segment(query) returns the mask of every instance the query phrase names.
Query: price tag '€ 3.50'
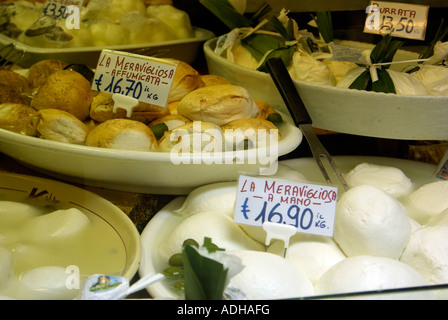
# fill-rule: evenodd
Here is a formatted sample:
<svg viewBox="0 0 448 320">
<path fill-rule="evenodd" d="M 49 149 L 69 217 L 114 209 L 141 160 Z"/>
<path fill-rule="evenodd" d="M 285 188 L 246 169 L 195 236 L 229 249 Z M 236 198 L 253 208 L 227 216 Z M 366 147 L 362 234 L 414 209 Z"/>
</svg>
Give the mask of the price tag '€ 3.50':
<svg viewBox="0 0 448 320">
<path fill-rule="evenodd" d="M 365 33 L 380 34 L 390 34 L 396 37 L 419 40 L 424 40 L 426 35 L 427 21 L 428 20 L 429 6 L 425 5 L 418 5 L 394 2 L 376 1 L 371 1 L 366 10 L 367 17 L 364 30 Z"/>
</svg>

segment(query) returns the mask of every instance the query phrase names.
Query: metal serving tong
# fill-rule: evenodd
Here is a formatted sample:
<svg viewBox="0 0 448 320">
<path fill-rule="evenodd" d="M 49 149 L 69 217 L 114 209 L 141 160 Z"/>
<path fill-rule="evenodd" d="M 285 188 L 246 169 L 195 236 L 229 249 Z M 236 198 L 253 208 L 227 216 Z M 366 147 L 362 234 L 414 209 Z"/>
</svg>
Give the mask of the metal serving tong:
<svg viewBox="0 0 448 320">
<path fill-rule="evenodd" d="M 14 43 L 10 43 L 10 44 L 5 45 L 2 47 L 0 47 L 0 67 L 3 67 L 10 68 L 16 64 L 22 59 L 25 54 L 24 50 L 17 49 Z"/>
<path fill-rule="evenodd" d="M 321 160 L 322 158 L 326 158 L 329 162 L 340 183 L 341 183 L 345 190 L 349 189 L 348 185 L 332 157 L 321 143 L 314 131 L 312 127 L 312 120 L 291 78 L 283 61 L 279 58 L 272 58 L 267 61 L 267 68 L 290 113 L 296 126 L 301 130 L 308 142 L 314 158 L 324 177 L 329 185 L 334 185 Z"/>
</svg>

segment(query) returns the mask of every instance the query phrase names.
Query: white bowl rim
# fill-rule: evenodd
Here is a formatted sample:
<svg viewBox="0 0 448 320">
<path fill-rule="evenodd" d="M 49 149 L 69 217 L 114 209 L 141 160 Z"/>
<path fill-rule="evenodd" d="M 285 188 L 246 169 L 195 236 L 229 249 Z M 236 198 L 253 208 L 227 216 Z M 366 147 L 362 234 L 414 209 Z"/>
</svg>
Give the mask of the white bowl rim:
<svg viewBox="0 0 448 320">
<path fill-rule="evenodd" d="M 215 36 L 215 34 L 211 31 L 203 28 L 193 27 L 195 33 L 195 37 L 190 38 L 157 42 L 153 42 L 137 44 L 114 45 L 106 46 L 91 46 L 87 47 L 65 48 L 48 48 L 31 46 L 20 41 L 6 36 L 0 33 L 0 44 L 5 44 L 14 43 L 17 49 L 32 53 L 48 54 L 49 53 L 69 53 L 96 52 L 104 50 L 102 49 L 124 50 L 137 49 L 150 48 L 154 47 L 155 48 L 159 47 L 205 41 Z"/>
<path fill-rule="evenodd" d="M 14 143 L 38 149 L 43 149 L 47 151 L 62 152 L 69 154 L 76 154 L 77 156 L 98 157 L 105 159 L 118 160 L 129 160 L 137 162 L 171 162 L 171 152 L 140 151 L 128 150 L 110 149 L 73 144 L 54 141 L 39 138 L 26 135 L 0 128 L 0 147 L 2 143 L 2 140 L 6 140 L 10 143 Z M 284 120 L 284 124 L 290 133 L 286 138 L 279 141 L 279 156 L 284 155 L 292 151 L 291 146 L 295 145 L 299 146 L 302 142 L 303 136 L 301 132 L 286 115 L 282 114 Z M 225 152 L 210 156 L 202 154 L 197 155 L 193 153 L 187 155 L 189 159 L 201 159 L 205 161 L 211 161 L 214 159 L 234 159 L 236 155 L 241 157 L 242 153 L 229 152 Z M 254 149 L 248 153 L 246 152 L 242 155 L 249 158 L 252 156 L 257 157 L 259 149 Z"/>
<path fill-rule="evenodd" d="M 399 95 L 391 93 L 376 92 L 372 91 L 358 90 L 333 86 L 316 84 L 304 81 L 294 80 L 294 82 L 300 86 L 305 87 L 320 89 L 325 89 L 331 92 L 331 91 L 343 93 L 353 95 L 362 95 L 382 97 L 386 99 L 409 99 L 418 100 L 422 99 L 426 100 L 443 101 L 448 101 L 448 96 L 434 96 L 426 95 L 428 96 L 406 95 Z M 214 58 L 219 59 L 225 64 L 232 67 L 247 73 L 253 73 L 254 76 L 263 77 L 267 78 L 271 76 L 269 74 L 232 63 L 223 57 L 216 54 L 212 48 L 211 44 L 216 42 L 220 37 L 216 37 L 206 41 L 203 46 L 204 52 L 206 55 L 210 55 Z"/>
</svg>

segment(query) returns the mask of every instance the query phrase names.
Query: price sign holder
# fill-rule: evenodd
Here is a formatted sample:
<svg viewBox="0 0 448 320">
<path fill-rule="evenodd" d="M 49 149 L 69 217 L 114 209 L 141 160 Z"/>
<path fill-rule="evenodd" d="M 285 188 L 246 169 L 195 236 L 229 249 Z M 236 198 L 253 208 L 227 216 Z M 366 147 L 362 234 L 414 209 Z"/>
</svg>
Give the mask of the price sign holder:
<svg viewBox="0 0 448 320">
<path fill-rule="evenodd" d="M 168 103 L 168 98 L 177 68 L 179 62 L 138 55 L 130 53 L 104 49 L 99 58 L 92 86 L 92 90 L 100 92 L 106 92 L 112 94 L 115 103 L 114 108 L 115 113 L 118 108 L 125 109 L 130 119 L 134 108 L 141 102 L 166 108 Z"/>
<path fill-rule="evenodd" d="M 139 105 L 139 101 L 138 100 L 128 96 L 126 96 L 119 94 L 113 94 L 112 97 L 114 104 L 113 113 L 117 112 L 119 108 L 126 110 L 128 119 L 129 118 L 131 118 L 133 111 L 133 109 Z"/>
<path fill-rule="evenodd" d="M 408 4 L 395 2 L 375 1 L 371 1 L 369 6 L 366 8 L 367 17 L 364 30 L 365 33 L 378 34 L 382 35 L 386 34 L 390 34 L 395 37 L 419 40 L 425 40 L 427 24 L 429 10 L 429 6 L 424 5 Z"/>
<path fill-rule="evenodd" d="M 235 209 L 234 221 L 240 224 L 264 227 L 266 222 L 278 224 L 282 226 L 292 226 L 296 232 L 332 237 L 333 233 L 337 198 L 337 187 L 324 186 L 261 178 L 241 175 L 239 179 L 238 186 Z"/>
<path fill-rule="evenodd" d="M 284 245 L 284 258 L 286 255 L 286 251 L 289 246 L 290 238 L 297 233 L 294 226 L 276 223 L 268 222 L 263 222 L 263 229 L 267 232 L 266 242 L 265 240 L 266 252 L 273 239 L 282 240 Z"/>
</svg>

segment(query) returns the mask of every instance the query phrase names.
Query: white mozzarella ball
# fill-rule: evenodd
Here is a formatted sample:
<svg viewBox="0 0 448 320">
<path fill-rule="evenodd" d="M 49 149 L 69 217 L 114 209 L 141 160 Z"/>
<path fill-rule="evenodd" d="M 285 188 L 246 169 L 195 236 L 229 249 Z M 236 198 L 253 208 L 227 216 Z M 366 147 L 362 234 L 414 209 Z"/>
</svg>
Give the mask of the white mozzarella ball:
<svg viewBox="0 0 448 320">
<path fill-rule="evenodd" d="M 430 218 L 427 223 L 426 226 L 444 225 L 448 225 L 448 210 L 445 210 L 445 211 L 441 213 Z"/>
<path fill-rule="evenodd" d="M 288 249 L 287 249 L 285 258 L 302 271 L 304 275 L 314 283 L 332 266 L 347 258 L 334 241 L 333 239 L 321 236 L 307 235 L 300 235 L 300 236 L 292 239 Z"/>
<path fill-rule="evenodd" d="M 271 253 L 244 250 L 240 251 L 230 251 L 229 253 L 235 255 L 241 259 L 244 269 L 230 280 L 230 284 L 242 290 L 249 300 L 260 300 L 283 299 L 304 297 L 308 297 L 314 295 L 314 289 L 310 280 L 290 262 L 279 256 Z"/>
<path fill-rule="evenodd" d="M 0 246 L 4 246 L 6 247 L 15 241 L 15 237 L 13 235 L 7 234 L 0 234 Z"/>
<path fill-rule="evenodd" d="M 261 227 L 257 226 L 240 224 L 240 228 L 250 237 L 256 241 L 262 244 L 265 244 L 267 239 L 267 232 Z M 273 239 L 272 243 L 276 241 L 277 240 Z"/>
<path fill-rule="evenodd" d="M 11 286 L 14 281 L 14 259 L 13 255 L 8 249 L 1 247 L 0 248 L 0 290 L 3 290 Z"/>
<path fill-rule="evenodd" d="M 221 183 L 211 184 L 199 187 L 193 190 L 187 197 L 182 206 L 174 211 L 175 213 L 187 216 L 202 212 L 213 211 L 221 213 L 233 218 L 234 214 L 234 209 L 237 192 L 237 182 L 223 182 Z"/>
<path fill-rule="evenodd" d="M 423 226 L 412 218 L 410 218 L 411 228 L 411 232 L 413 232 L 417 230 Z"/>
<path fill-rule="evenodd" d="M 18 285 L 17 294 L 19 299 L 28 300 L 68 300 L 75 299 L 79 293 L 79 290 L 70 289 L 68 285 L 68 277 L 72 275 L 66 273 L 66 268 L 54 266 L 46 266 L 33 269 L 25 273 L 20 277 Z"/>
<path fill-rule="evenodd" d="M 264 250 L 265 246 L 257 242 L 244 233 L 244 231 L 236 224 L 228 216 L 211 212 L 203 212 L 188 217 L 173 229 L 167 237 L 160 245 L 160 253 L 163 257 L 163 261 L 167 261 L 173 254 L 181 252 L 183 242 L 187 239 L 194 239 L 202 246 L 205 237 L 211 238 L 217 246 L 226 250 L 254 250 L 259 251 Z"/>
<path fill-rule="evenodd" d="M 64 210 L 59 210 L 40 216 L 29 221 L 24 227 L 24 234 L 26 238 L 36 242 L 54 241 L 66 237 L 78 235 L 83 229 L 87 227 L 90 222 L 89 218 L 81 211 L 75 208 Z"/>
<path fill-rule="evenodd" d="M 433 285 L 438 284 L 448 284 L 448 225 L 437 225 L 435 226 L 423 227 L 412 233 L 410 240 L 400 259 L 403 262 L 411 266 L 422 274 L 425 279 L 428 283 Z"/>
<path fill-rule="evenodd" d="M 305 176 L 301 173 L 295 169 L 287 165 L 280 163 L 279 162 L 277 172 L 272 176 L 270 176 L 270 179 L 278 179 L 297 182 L 302 183 L 307 183 L 309 182 Z"/>
<path fill-rule="evenodd" d="M 363 185 L 370 185 L 378 187 L 394 198 L 398 198 L 408 194 L 413 190 L 413 183 L 403 172 L 403 171 L 397 168 L 366 163 L 362 163 L 350 171 L 345 177 L 350 187 L 353 187 Z"/>
<path fill-rule="evenodd" d="M 334 234 L 334 238 L 345 254 L 349 257 L 359 255 L 365 255 L 382 256 L 396 259 L 400 257 L 410 237 L 411 231 L 411 225 L 410 220 L 401 204 L 378 187 L 363 185 L 351 189 L 342 195 L 337 204 Z"/>
<path fill-rule="evenodd" d="M 4 223 L 8 223 L 21 222 L 27 219 L 37 216 L 41 213 L 39 209 L 30 205 L 22 203 L 11 201 L 0 201 L 0 220 Z"/>
<path fill-rule="evenodd" d="M 418 272 L 408 265 L 397 260 L 383 257 L 363 256 L 356 256 L 344 260 L 334 266 L 323 275 L 315 285 L 316 295 L 330 295 L 346 293 L 355 293 L 412 287 L 427 286 L 426 282 Z M 435 297 L 432 294 L 427 292 L 407 293 L 365 296 L 359 296 L 360 299 L 366 299 L 370 298 L 375 299 L 431 299 Z"/>
<path fill-rule="evenodd" d="M 439 214 L 448 209 L 448 181 L 444 180 L 430 183 L 424 185 L 417 190 L 408 195 L 403 201 L 409 215 L 421 224 L 427 223 L 430 218 Z"/>
</svg>

